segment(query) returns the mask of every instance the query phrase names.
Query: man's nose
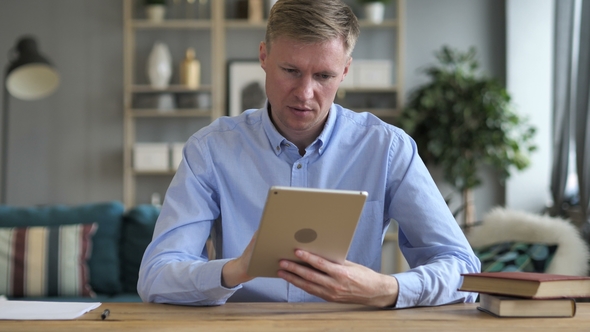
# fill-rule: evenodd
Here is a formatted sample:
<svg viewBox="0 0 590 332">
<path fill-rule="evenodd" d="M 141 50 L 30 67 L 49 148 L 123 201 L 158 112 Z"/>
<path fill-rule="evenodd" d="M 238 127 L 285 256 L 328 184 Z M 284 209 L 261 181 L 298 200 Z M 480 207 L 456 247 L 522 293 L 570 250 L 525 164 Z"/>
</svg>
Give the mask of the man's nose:
<svg viewBox="0 0 590 332">
<path fill-rule="evenodd" d="M 309 77 L 301 77 L 295 90 L 295 96 L 301 100 L 308 100 L 313 98 L 313 79 Z"/>
</svg>

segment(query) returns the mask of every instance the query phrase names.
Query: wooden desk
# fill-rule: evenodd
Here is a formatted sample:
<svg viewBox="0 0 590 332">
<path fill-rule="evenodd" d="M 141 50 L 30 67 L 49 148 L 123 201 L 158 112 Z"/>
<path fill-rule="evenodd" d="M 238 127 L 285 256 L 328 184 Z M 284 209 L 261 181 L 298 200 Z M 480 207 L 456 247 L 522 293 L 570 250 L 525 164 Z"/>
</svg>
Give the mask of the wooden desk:
<svg viewBox="0 0 590 332">
<path fill-rule="evenodd" d="M 579 303 L 576 316 L 572 318 L 519 319 L 511 318 L 497 318 L 476 310 L 476 304 L 460 304 L 437 307 L 416 308 L 397 310 L 380 310 L 362 306 L 325 303 L 231 303 L 216 307 L 189 307 L 169 305 L 136 303 L 103 303 L 100 307 L 75 320 L 67 321 L 0 321 L 0 331 L 103 331 L 135 330 L 142 331 L 317 331 L 374 331 L 378 330 L 397 331 L 566 331 L 590 331 L 590 303 Z M 99 316 L 107 307 L 112 314 L 103 322 Z"/>
</svg>

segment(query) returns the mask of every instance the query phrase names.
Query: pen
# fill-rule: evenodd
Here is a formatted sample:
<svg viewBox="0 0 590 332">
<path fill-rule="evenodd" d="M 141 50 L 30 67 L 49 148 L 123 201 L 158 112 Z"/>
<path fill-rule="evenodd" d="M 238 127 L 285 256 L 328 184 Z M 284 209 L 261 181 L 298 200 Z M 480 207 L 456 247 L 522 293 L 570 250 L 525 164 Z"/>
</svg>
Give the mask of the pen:
<svg viewBox="0 0 590 332">
<path fill-rule="evenodd" d="M 109 309 L 105 309 L 101 315 L 101 319 L 104 320 L 109 316 L 110 312 L 110 310 Z"/>
</svg>

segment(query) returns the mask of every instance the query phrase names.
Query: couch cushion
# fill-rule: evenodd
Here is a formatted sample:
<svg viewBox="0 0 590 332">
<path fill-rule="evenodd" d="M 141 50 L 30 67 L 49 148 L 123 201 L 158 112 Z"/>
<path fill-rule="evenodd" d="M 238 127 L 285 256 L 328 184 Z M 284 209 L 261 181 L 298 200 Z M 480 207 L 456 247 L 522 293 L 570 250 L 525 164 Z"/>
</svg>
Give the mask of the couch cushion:
<svg viewBox="0 0 590 332">
<path fill-rule="evenodd" d="M 13 297 L 48 296 L 75 296 L 90 297 L 94 295 L 89 282 L 89 273 L 87 261 L 90 256 L 93 236 L 97 227 L 96 223 L 43 227 L 39 226 L 31 227 L 0 228 L 0 283 L 0 294 Z"/>
<path fill-rule="evenodd" d="M 20 207 L 0 206 L 0 227 L 17 227 L 62 225 L 84 223 L 96 223 L 98 228 L 93 238 L 92 254 L 88 262 L 90 273 L 90 284 L 96 293 L 113 294 L 121 292 L 122 286 L 120 281 L 119 252 L 120 230 L 124 208 L 121 202 L 105 202 L 73 206 L 66 206 L 60 205 L 41 207 Z"/>
<path fill-rule="evenodd" d="M 147 246 L 151 241 L 156 221 L 160 212 L 158 207 L 151 205 L 139 205 L 126 212 L 123 219 L 121 242 L 121 279 L 123 286 L 123 292 L 136 293 L 137 291 L 138 274 L 141 261 L 145 250 Z"/>
<path fill-rule="evenodd" d="M 557 245 L 516 242 L 509 241 L 476 248 L 473 250 L 481 262 L 481 272 L 513 271 L 545 273 L 558 247 Z"/>
</svg>

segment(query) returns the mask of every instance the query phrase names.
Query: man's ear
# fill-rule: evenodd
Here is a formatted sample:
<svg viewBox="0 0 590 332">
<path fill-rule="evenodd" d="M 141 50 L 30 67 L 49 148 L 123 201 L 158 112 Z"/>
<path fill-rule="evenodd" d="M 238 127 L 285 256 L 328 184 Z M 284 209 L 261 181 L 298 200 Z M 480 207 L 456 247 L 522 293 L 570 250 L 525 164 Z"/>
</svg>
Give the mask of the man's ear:
<svg viewBox="0 0 590 332">
<path fill-rule="evenodd" d="M 266 71 L 266 67 L 267 51 L 266 43 L 264 41 L 260 43 L 259 50 L 259 59 L 261 67 Z"/>
<path fill-rule="evenodd" d="M 341 81 L 342 82 L 348 73 L 349 72 L 350 66 L 352 62 L 352 57 L 349 57 L 345 66 L 343 74 Z"/>
</svg>

